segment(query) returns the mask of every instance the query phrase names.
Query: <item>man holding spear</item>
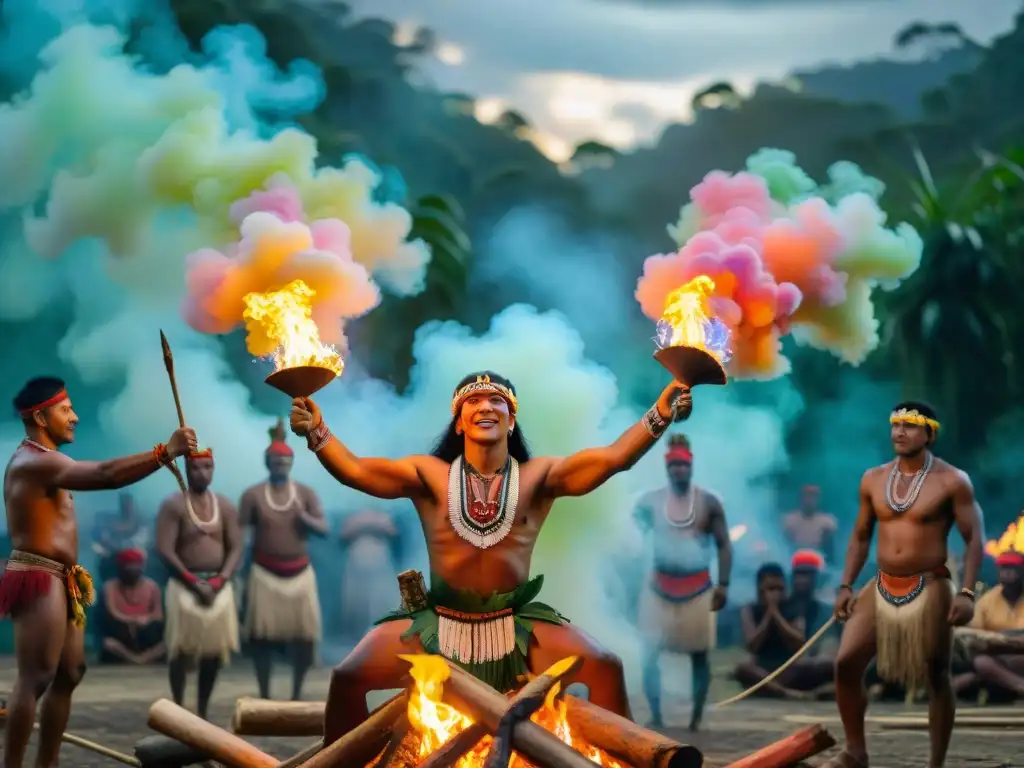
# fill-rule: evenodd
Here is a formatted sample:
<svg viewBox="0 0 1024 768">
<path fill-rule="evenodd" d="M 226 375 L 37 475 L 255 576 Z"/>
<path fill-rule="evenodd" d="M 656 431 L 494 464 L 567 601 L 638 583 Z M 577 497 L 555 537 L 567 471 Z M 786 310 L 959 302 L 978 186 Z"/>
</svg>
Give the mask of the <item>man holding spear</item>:
<svg viewBox="0 0 1024 768">
<path fill-rule="evenodd" d="M 36 714 L 37 702 L 42 697 L 39 749 L 35 764 L 40 768 L 56 765 L 62 737 L 69 717 L 72 693 L 84 674 L 84 608 L 92 602 L 93 590 L 90 575 L 78 564 L 78 530 L 72 491 L 117 490 L 142 480 L 198 446 L 194 431 L 182 424 L 166 442 L 138 454 L 97 462 L 72 460 L 59 450 L 73 441 L 78 420 L 63 380 L 49 376 L 29 380 L 14 398 L 13 407 L 23 421 L 25 435 L 8 464 L 4 479 L 4 499 L 13 549 L 0 582 L 0 617 L 10 616 L 14 621 L 17 674 L 5 729 L 4 764 L 8 768 L 21 768 Z"/>
</svg>

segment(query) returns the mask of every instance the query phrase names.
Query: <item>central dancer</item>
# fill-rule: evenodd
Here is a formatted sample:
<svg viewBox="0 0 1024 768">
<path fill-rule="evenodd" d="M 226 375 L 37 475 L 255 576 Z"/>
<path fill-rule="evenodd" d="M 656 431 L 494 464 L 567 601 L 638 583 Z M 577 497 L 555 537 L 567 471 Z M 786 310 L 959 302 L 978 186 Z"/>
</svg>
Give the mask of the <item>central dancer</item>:
<svg viewBox="0 0 1024 768">
<path fill-rule="evenodd" d="M 294 400 L 290 427 L 307 441 L 321 463 L 340 483 L 380 499 L 409 498 L 415 503 L 425 535 L 431 572 L 427 608 L 414 613 L 396 612 L 381 621 L 333 671 L 325 719 L 325 743 L 331 743 L 367 717 L 366 693 L 402 687 L 409 667 L 398 655 L 425 652 L 444 655 L 501 691 L 513 690 L 528 671 L 537 674 L 570 655 L 585 659 L 573 681 L 587 685 L 591 702 L 628 717 L 629 707 L 621 661 L 547 605 L 534 601 L 542 586 L 542 576 L 529 577 L 535 542 L 556 498 L 589 494 L 616 474 L 632 467 L 656 442 L 672 422 L 688 418 L 692 405 L 689 389 L 677 383 L 670 384 L 644 416 L 609 446 L 584 450 L 564 458 L 531 457 L 517 419 L 518 402 L 514 386 L 503 376 L 487 371 L 467 375 L 454 390 L 451 423 L 432 453 L 395 459 L 357 457 L 329 432 L 318 408 L 308 397 Z"/>
</svg>

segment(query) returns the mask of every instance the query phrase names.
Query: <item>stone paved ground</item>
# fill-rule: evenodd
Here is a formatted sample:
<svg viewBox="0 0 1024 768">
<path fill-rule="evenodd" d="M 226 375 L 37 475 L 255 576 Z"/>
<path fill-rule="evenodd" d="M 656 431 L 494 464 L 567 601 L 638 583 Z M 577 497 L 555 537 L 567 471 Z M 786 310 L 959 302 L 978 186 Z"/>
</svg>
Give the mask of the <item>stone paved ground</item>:
<svg viewBox="0 0 1024 768">
<path fill-rule="evenodd" d="M 93 666 L 77 695 L 68 731 L 130 754 L 135 741 L 149 733 L 146 724 L 147 707 L 155 700 L 168 694 L 162 668 L 131 669 Z M 682 741 L 689 741 L 704 749 L 709 763 L 726 764 L 802 726 L 784 719 L 788 716 L 817 717 L 837 736 L 842 732 L 835 717 L 834 704 L 799 704 L 767 701 L 743 702 L 725 710 L 709 712 L 705 731 L 692 736 L 671 726 L 687 722 L 687 704 L 676 695 L 667 707 L 668 733 Z M 947 765 L 951 768 L 996 768 L 1006 766 L 1024 766 L 1024 736 L 1019 732 L 988 733 L 963 731 L 955 733 Z M 874 768 L 925 768 L 927 764 L 927 734 L 873 730 L 871 735 Z M 225 672 L 212 709 L 212 720 L 223 726 L 230 721 L 235 698 L 255 694 L 254 683 L 247 665 L 242 660 Z M 62 763 L 65 768 L 114 768 L 118 763 L 70 745 L 64 746 Z M 255 744 L 274 756 L 286 757 L 306 747 L 310 740 L 306 739 L 252 739 Z M 327 688 L 327 670 L 313 672 L 305 696 L 310 699 L 323 699 Z M 12 659 L 0 659 L 0 695 L 10 690 L 13 679 Z M 735 685 L 722 678 L 718 669 L 711 699 L 717 701 L 735 692 Z M 906 714 L 912 711 L 900 705 L 884 705 L 871 708 L 874 714 Z M 275 691 L 284 696 L 289 686 L 283 671 L 275 681 Z M 642 720 L 646 714 L 638 704 L 637 718 Z"/>
</svg>

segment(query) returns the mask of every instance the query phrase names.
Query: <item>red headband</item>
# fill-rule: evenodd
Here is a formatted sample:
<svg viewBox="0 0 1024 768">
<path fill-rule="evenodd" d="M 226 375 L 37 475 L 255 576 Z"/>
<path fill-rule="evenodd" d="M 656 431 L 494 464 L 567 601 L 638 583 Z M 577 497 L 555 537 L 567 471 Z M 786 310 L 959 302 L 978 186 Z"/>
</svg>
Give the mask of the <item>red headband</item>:
<svg viewBox="0 0 1024 768">
<path fill-rule="evenodd" d="M 665 455 L 665 459 L 667 463 L 678 462 L 692 463 L 693 459 L 693 455 L 690 449 L 681 445 L 675 445 L 668 448 Z"/>
<path fill-rule="evenodd" d="M 210 448 L 202 450 L 194 451 L 189 453 L 187 459 L 203 459 L 207 458 L 212 459 L 213 457 L 213 452 Z"/>
<path fill-rule="evenodd" d="M 1008 551 L 1001 554 L 996 557 L 996 564 L 1000 567 L 1024 567 L 1024 554 L 1012 551 Z"/>
<path fill-rule="evenodd" d="M 116 563 L 121 566 L 131 564 L 141 563 L 145 561 L 145 554 L 141 549 L 135 548 L 120 550 L 116 557 Z"/>
<path fill-rule="evenodd" d="M 61 389 L 59 392 L 47 399 L 33 406 L 20 410 L 19 415 L 23 417 L 32 415 L 34 413 L 54 405 L 68 398 L 68 395 L 65 389 Z"/>
<path fill-rule="evenodd" d="M 286 457 L 294 457 L 294 452 L 287 444 L 282 441 L 273 441 L 266 451 L 267 455 Z"/>
<path fill-rule="evenodd" d="M 825 566 L 825 561 L 822 555 L 816 551 L 808 549 L 796 551 L 791 560 L 791 567 L 793 570 L 802 569 L 810 569 L 818 571 L 823 570 Z"/>
</svg>

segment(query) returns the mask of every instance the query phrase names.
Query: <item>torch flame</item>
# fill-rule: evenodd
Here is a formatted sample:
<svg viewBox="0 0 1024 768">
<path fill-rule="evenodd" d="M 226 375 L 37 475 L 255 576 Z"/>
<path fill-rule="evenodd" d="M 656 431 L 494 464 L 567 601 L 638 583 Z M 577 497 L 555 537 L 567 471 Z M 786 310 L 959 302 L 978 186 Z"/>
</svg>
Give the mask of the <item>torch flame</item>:
<svg viewBox="0 0 1024 768">
<path fill-rule="evenodd" d="M 730 332 L 727 326 L 713 314 L 709 301 L 715 289 L 715 283 L 709 276 L 700 275 L 667 295 L 661 320 L 658 324 L 658 342 L 660 347 L 684 346 L 702 349 L 724 363 L 731 359 Z"/>
<path fill-rule="evenodd" d="M 345 364 L 335 347 L 321 342 L 316 324 L 312 317 L 312 300 L 316 292 L 301 280 L 295 280 L 278 290 L 269 292 L 253 292 L 243 296 L 246 307 L 242 315 L 251 333 L 261 333 L 275 349 L 271 356 L 275 366 L 275 371 L 302 366 L 322 367 L 341 375 Z"/>
<path fill-rule="evenodd" d="M 411 664 L 410 675 L 415 682 L 409 699 L 408 713 L 409 721 L 418 736 L 417 762 L 423 760 L 472 723 L 472 719 L 441 701 L 443 686 L 450 674 L 448 664 L 440 656 L 420 655 L 403 655 L 399 657 Z M 574 736 L 568 723 L 565 700 L 558 698 L 560 686 L 557 682 L 549 692 L 541 709 L 530 718 L 599 766 L 606 768 L 629 768 L 598 749 Z M 491 737 L 485 737 L 455 764 L 455 768 L 482 768 L 492 741 Z M 515 752 L 508 768 L 530 768 L 530 764 Z M 564 664 L 571 665 L 574 659 L 565 659 Z"/>
<path fill-rule="evenodd" d="M 1019 552 L 1024 553 L 1024 513 L 1015 521 L 1010 523 L 1002 535 L 996 540 L 990 540 L 985 544 L 985 553 L 994 558 L 1007 552 Z"/>
</svg>

